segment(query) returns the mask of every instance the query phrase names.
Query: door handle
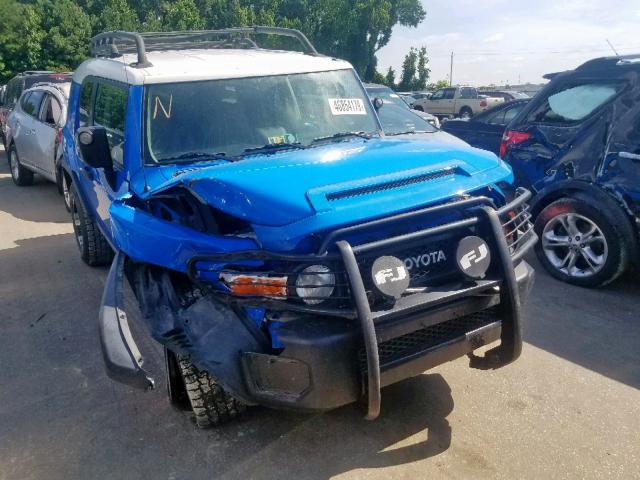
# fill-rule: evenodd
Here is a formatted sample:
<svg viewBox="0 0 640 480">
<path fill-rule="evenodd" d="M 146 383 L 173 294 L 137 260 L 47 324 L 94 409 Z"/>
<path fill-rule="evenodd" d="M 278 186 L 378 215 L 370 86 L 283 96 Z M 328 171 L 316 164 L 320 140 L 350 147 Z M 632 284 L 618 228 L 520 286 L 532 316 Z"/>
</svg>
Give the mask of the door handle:
<svg viewBox="0 0 640 480">
<path fill-rule="evenodd" d="M 634 154 L 634 153 L 622 151 L 618 153 L 619 157 L 636 161 L 640 161 L 640 154 Z"/>
</svg>

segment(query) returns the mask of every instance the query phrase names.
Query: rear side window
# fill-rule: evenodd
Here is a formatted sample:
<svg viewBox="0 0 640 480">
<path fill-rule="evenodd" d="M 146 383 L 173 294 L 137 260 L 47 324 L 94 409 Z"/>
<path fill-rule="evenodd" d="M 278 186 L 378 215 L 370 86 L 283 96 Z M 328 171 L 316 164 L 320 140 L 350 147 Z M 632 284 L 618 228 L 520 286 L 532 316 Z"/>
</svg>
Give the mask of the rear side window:
<svg viewBox="0 0 640 480">
<path fill-rule="evenodd" d="M 443 90 L 444 93 L 442 98 L 445 99 L 452 99 L 454 98 L 456 89 L 454 88 L 448 88 Z"/>
<path fill-rule="evenodd" d="M 24 112 L 32 116 L 37 117 L 39 114 L 40 106 L 44 97 L 45 93 L 42 91 L 32 91 L 26 96 L 25 96 L 21 102 L 21 107 Z"/>
<path fill-rule="evenodd" d="M 103 126 L 106 130 L 113 160 L 115 164 L 123 165 L 124 136 L 127 95 L 127 89 L 105 83 L 98 83 L 93 113 L 93 124 Z"/>
<path fill-rule="evenodd" d="M 58 100 L 53 96 L 49 94 L 46 99 L 44 108 L 42 109 L 41 120 L 45 123 L 52 125 L 59 125 L 60 119 L 62 113 L 62 109 L 60 104 Z"/>
<path fill-rule="evenodd" d="M 79 110 L 79 124 L 81 127 L 89 125 L 91 117 L 92 107 L 92 100 L 94 84 L 93 80 L 85 80 L 82 84 L 80 93 Z"/>
<path fill-rule="evenodd" d="M 463 99 L 473 99 L 477 98 L 477 92 L 475 88 L 471 88 L 465 87 L 460 89 L 460 98 Z"/>
<path fill-rule="evenodd" d="M 551 95 L 539 106 L 530 113 L 529 121 L 541 123 L 566 124 L 577 122 L 587 118 L 590 114 L 613 98 L 624 86 L 620 83 L 610 83 L 594 82 L 575 85 L 568 85 Z"/>
</svg>

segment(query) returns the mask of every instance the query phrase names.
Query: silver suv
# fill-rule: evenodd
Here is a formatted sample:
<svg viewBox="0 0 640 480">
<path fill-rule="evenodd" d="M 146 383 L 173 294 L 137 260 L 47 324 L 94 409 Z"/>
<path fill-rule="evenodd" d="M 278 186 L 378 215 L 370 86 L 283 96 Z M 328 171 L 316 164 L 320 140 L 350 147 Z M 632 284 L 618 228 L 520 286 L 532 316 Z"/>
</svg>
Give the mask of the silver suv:
<svg viewBox="0 0 640 480">
<path fill-rule="evenodd" d="M 66 120 L 67 107 L 70 83 L 62 84 L 39 84 L 23 92 L 16 106 L 7 119 L 6 139 L 7 145 L 7 153 L 13 181 L 18 186 L 32 185 L 34 173 L 39 174 L 58 185 L 60 192 L 64 194 L 66 207 L 68 207 L 68 192 L 67 183 L 61 171 L 60 162 L 62 155 L 62 151 L 60 147 L 61 130 Z"/>
</svg>

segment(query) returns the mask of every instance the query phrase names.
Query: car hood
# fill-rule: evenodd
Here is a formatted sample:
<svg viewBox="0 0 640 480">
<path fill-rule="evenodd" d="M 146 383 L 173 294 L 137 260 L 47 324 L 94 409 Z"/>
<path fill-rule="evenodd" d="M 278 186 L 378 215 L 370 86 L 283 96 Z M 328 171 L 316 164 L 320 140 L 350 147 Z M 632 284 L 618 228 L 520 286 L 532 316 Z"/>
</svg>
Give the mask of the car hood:
<svg viewBox="0 0 640 480">
<path fill-rule="evenodd" d="M 449 144 L 468 148 L 469 144 L 463 140 L 442 130 L 439 130 L 434 132 L 424 132 L 405 134 L 398 135 L 393 137 L 415 140 Z"/>
<path fill-rule="evenodd" d="M 265 235 L 281 246 L 307 233 L 417 208 L 512 177 L 510 168 L 493 154 L 470 147 L 436 142 L 426 142 L 413 139 L 377 138 L 369 140 L 353 140 L 299 150 L 291 150 L 246 157 L 239 162 L 220 162 L 214 165 L 164 166 L 154 175 L 147 175 L 147 187 L 136 194 L 144 199 L 175 187 L 187 188 L 202 201 L 228 214 L 252 223 L 257 234 L 261 228 Z"/>
</svg>

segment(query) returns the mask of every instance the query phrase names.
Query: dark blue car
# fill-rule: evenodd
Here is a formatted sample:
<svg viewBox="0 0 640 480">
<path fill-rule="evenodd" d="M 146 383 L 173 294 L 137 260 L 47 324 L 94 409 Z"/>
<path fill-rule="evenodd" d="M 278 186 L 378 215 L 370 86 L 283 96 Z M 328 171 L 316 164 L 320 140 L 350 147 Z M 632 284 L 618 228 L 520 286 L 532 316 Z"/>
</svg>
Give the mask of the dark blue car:
<svg viewBox="0 0 640 480">
<path fill-rule="evenodd" d="M 441 129 L 449 133 L 458 137 L 473 146 L 479 148 L 498 154 L 502 138 L 507 125 L 524 107 L 530 99 L 526 99 L 516 100 L 500 104 L 477 115 L 468 120 L 451 120 L 443 123 Z"/>
<path fill-rule="evenodd" d="M 580 286 L 599 286 L 612 281 L 630 266 L 638 263 L 638 241 L 640 215 L 640 55 L 594 59 L 571 71 L 548 75 L 550 82 L 520 113 L 509 125 L 500 149 L 500 156 L 513 167 L 517 182 L 535 192 L 532 213 L 536 219 L 535 228 L 541 239 L 537 247 L 538 256 L 545 267 L 557 278 Z"/>
</svg>

